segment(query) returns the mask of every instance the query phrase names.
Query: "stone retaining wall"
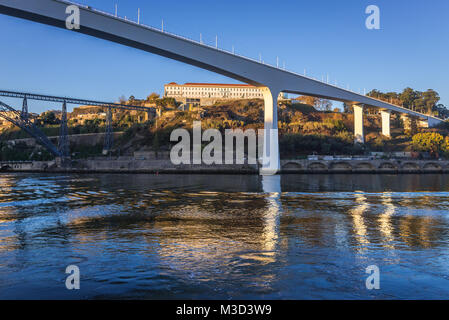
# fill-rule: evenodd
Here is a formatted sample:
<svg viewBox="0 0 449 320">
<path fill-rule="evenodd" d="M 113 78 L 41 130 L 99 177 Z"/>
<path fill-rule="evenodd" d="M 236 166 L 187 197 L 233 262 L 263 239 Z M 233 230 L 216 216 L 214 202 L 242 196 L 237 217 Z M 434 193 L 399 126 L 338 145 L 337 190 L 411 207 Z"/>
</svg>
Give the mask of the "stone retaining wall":
<svg viewBox="0 0 449 320">
<path fill-rule="evenodd" d="M 111 160 L 105 159 L 99 160 L 73 160 L 70 166 L 66 168 L 61 167 L 59 163 L 55 161 L 31 162 L 0 162 L 0 168 L 2 171 L 25 172 L 98 172 L 139 173 L 226 173 L 249 174 L 256 174 L 260 171 L 256 165 L 174 165 L 168 160 L 150 160 L 116 159 Z M 427 160 L 281 160 L 281 172 L 284 173 L 444 173 L 449 173 L 449 161 Z"/>
</svg>

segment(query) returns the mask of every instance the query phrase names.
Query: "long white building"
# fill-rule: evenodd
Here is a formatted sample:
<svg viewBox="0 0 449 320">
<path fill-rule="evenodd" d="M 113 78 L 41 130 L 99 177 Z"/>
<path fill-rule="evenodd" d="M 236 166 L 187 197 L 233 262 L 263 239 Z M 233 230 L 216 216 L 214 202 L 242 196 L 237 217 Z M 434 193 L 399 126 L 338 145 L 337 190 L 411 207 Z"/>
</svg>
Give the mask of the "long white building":
<svg viewBox="0 0 449 320">
<path fill-rule="evenodd" d="M 223 99 L 263 99 L 263 94 L 257 87 L 246 84 L 228 84 L 206 83 L 192 83 L 178 84 L 172 81 L 171 83 L 164 85 L 164 96 L 174 98 L 178 100 L 193 99 L 216 99 L 214 100 Z M 279 98 L 283 98 L 283 93 L 279 93 Z"/>
</svg>

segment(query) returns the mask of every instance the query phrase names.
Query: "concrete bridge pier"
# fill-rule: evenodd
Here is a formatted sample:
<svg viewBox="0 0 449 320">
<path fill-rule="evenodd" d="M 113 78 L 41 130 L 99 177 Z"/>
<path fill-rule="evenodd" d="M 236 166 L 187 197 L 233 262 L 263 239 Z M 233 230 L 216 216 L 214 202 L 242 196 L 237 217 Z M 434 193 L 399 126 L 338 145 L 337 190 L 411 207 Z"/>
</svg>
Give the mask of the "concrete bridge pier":
<svg viewBox="0 0 449 320">
<path fill-rule="evenodd" d="M 404 131 L 405 130 L 409 131 L 413 134 L 416 134 L 418 130 L 419 122 L 419 118 L 415 116 L 406 114 L 402 114 L 401 117 L 403 124 Z"/>
<path fill-rule="evenodd" d="M 153 117 L 151 112 L 149 111 L 148 111 L 144 113 L 144 120 L 145 122 L 151 120 Z"/>
<path fill-rule="evenodd" d="M 403 128 L 406 130 L 408 130 L 410 129 L 412 125 L 411 126 L 412 119 L 405 114 L 401 114 L 400 116 L 400 120 L 401 118 L 403 124 Z"/>
<path fill-rule="evenodd" d="M 277 100 L 278 96 L 281 91 L 273 88 L 263 87 L 258 89 L 262 91 L 264 99 L 264 133 L 263 144 L 262 167 L 260 170 L 260 175 L 273 175 L 279 172 L 280 168 L 279 141 L 278 143 L 278 129 Z"/>
<path fill-rule="evenodd" d="M 391 137 L 391 111 L 389 110 L 381 110 L 382 128 L 382 134 L 387 137 Z"/>
<path fill-rule="evenodd" d="M 353 105 L 354 115 L 354 137 L 355 143 L 363 143 L 365 142 L 364 137 L 364 129 L 363 125 L 364 119 L 364 105 L 362 104 L 355 104 Z"/>
</svg>

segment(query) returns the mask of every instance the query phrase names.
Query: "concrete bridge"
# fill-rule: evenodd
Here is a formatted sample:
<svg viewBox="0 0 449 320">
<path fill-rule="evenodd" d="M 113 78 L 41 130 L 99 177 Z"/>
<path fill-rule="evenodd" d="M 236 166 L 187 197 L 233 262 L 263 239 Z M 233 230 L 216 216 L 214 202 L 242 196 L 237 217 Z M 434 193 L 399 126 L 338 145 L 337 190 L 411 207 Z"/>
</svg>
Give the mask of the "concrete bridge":
<svg viewBox="0 0 449 320">
<path fill-rule="evenodd" d="M 364 142 L 363 121 L 364 107 L 372 107 L 377 108 L 381 111 L 382 119 L 382 133 L 388 136 L 390 132 L 390 115 L 391 111 L 417 117 L 428 121 L 428 125 L 432 127 L 442 122 L 440 119 L 363 95 L 323 82 L 226 51 L 150 27 L 84 6 L 78 5 L 80 12 L 80 29 L 74 31 L 156 54 L 214 72 L 259 87 L 263 93 L 265 106 L 264 166 L 260 173 L 267 174 L 274 174 L 279 171 L 281 167 L 279 155 L 278 134 L 277 97 L 280 92 L 300 94 L 344 102 L 349 105 L 354 106 L 355 136 L 357 142 Z M 17 17 L 66 29 L 67 7 L 75 3 L 59 0 L 0 0 L 0 13 Z"/>
</svg>

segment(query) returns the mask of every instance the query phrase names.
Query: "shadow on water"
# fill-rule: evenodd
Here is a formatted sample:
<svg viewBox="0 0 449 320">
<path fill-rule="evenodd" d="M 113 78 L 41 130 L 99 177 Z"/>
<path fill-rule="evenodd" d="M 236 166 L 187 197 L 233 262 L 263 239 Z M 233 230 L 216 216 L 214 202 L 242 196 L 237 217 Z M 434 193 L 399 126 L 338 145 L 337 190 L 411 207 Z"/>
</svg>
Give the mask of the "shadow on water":
<svg viewBox="0 0 449 320">
<path fill-rule="evenodd" d="M 205 175 L 120 175 L 113 174 L 81 175 L 0 174 L 0 298 L 150 298 L 328 298 L 442 298 L 449 293 L 448 241 L 449 179 L 443 175 L 298 175 L 271 176 Z M 79 265 L 82 275 L 82 290 L 75 292 L 64 289 L 65 267 L 71 264 Z M 382 291 L 370 291 L 365 288 L 365 268 L 373 263 L 382 270 Z"/>
</svg>

